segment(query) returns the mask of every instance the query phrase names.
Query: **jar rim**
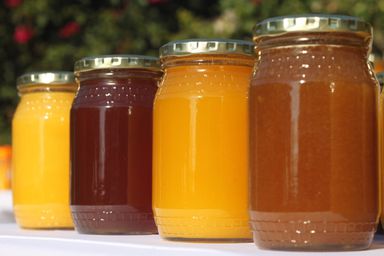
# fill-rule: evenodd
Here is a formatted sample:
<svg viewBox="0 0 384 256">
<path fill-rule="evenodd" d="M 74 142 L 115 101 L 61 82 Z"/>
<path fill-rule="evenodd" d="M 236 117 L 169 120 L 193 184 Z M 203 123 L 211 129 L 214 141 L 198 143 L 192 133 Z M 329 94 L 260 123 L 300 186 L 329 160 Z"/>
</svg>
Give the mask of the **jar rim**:
<svg viewBox="0 0 384 256">
<path fill-rule="evenodd" d="M 186 39 L 182 40 L 171 41 L 160 47 L 160 58 L 168 57 L 173 56 L 185 56 L 199 54 L 237 54 L 241 55 L 254 56 L 254 44 L 250 41 L 241 40 L 233 39 Z"/>
<path fill-rule="evenodd" d="M 74 73 L 69 71 L 35 71 L 33 72 L 29 72 L 22 75 L 17 78 L 17 86 L 18 90 L 28 87 L 33 87 L 39 85 L 54 85 L 52 86 L 58 85 L 62 86 L 63 85 L 75 85 Z"/>
<path fill-rule="evenodd" d="M 81 72 L 99 69 L 113 69 L 120 68 L 118 69 L 131 68 L 136 68 L 160 71 L 160 63 L 158 58 L 156 57 L 141 55 L 126 54 L 122 55 L 101 55 L 85 57 L 75 62 L 74 69 L 76 75 Z"/>
<path fill-rule="evenodd" d="M 367 22 L 357 17 L 343 15 L 321 14 L 303 14 L 299 15 L 293 15 L 274 17 L 266 19 L 255 25 L 253 31 L 254 40 L 261 37 L 271 35 L 269 36 L 274 36 L 292 32 L 348 32 L 363 33 L 372 35 L 372 26 Z"/>
</svg>

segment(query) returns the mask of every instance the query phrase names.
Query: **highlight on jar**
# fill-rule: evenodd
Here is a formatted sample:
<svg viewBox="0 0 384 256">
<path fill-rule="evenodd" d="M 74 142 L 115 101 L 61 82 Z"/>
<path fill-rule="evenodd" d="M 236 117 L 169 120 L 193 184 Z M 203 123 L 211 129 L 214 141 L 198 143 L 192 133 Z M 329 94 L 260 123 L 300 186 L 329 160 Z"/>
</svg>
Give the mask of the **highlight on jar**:
<svg viewBox="0 0 384 256">
<path fill-rule="evenodd" d="M 187 39 L 167 43 L 160 48 L 160 57 L 164 74 L 155 98 L 154 107 L 153 148 L 153 209 L 160 236 L 169 240 L 198 241 L 246 242 L 251 240 L 247 208 L 248 202 L 248 93 L 251 74 L 254 64 L 253 42 L 229 39 Z"/>
<path fill-rule="evenodd" d="M 367 22 L 355 17 L 320 14 L 279 17 L 267 19 L 257 24 L 253 31 L 257 61 L 250 89 L 250 218 L 255 243 L 262 248 L 285 250 L 362 250 L 370 247 L 377 225 L 379 213 L 379 160 L 378 110 L 379 102 L 379 85 L 376 79 L 371 65 L 367 65 L 372 42 L 372 27 Z"/>
<path fill-rule="evenodd" d="M 53 71 L 49 72 L 33 72 L 24 74 L 17 79 L 17 88 L 20 96 L 20 100 L 13 118 L 12 127 L 12 170 L 12 184 L 14 212 L 17 224 L 23 228 L 41 229 L 60 228 L 73 228 L 69 205 L 69 175 L 70 171 L 69 162 L 69 137 L 70 129 L 69 125 L 70 109 L 77 87 L 72 72 L 60 71 Z"/>
</svg>

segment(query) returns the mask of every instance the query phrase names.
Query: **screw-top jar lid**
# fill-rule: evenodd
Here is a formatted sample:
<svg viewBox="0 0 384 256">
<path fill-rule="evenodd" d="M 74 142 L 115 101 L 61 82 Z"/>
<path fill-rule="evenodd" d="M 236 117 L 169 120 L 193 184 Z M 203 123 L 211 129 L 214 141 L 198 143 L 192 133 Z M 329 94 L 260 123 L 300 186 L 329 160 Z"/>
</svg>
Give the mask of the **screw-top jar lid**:
<svg viewBox="0 0 384 256">
<path fill-rule="evenodd" d="M 55 84 L 59 85 L 66 84 L 75 84 L 75 81 L 73 72 L 65 71 L 44 71 L 42 72 L 31 72 L 21 75 L 17 80 L 17 85 L 18 89 L 26 87 L 39 85 L 44 84 L 55 85 Z"/>
<path fill-rule="evenodd" d="M 254 37 L 257 37 L 265 35 L 274 35 L 283 34 L 289 32 L 328 32 L 332 31 L 345 32 L 360 32 L 372 34 L 372 28 L 370 24 L 356 17 L 341 15 L 313 14 L 302 14 L 304 15 L 285 16 L 270 18 L 263 21 L 255 25 L 253 32 Z"/>
<path fill-rule="evenodd" d="M 160 71 L 160 63 L 158 58 L 149 56 L 137 55 L 102 55 L 98 56 L 85 57 L 75 62 L 75 66 L 74 69 L 76 73 L 98 69 L 133 68 L 139 68 Z"/>
<path fill-rule="evenodd" d="M 254 54 L 254 45 L 252 42 L 240 40 L 228 39 L 188 39 L 186 40 L 172 41 L 164 45 L 160 49 L 160 58 L 164 57 L 173 56 L 183 56 L 197 54 L 240 54 L 244 55 L 253 56 Z"/>
</svg>

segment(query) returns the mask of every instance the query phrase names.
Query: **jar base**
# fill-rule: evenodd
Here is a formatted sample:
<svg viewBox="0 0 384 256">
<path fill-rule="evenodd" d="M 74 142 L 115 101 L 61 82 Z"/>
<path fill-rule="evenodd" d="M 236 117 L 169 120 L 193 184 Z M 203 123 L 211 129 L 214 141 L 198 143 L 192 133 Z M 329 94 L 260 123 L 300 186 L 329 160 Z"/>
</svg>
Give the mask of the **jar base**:
<svg viewBox="0 0 384 256">
<path fill-rule="evenodd" d="M 355 244 L 352 238 L 350 244 L 346 241 L 339 244 L 336 241 L 341 238 L 327 238 L 328 242 L 322 241 L 313 240 L 309 241 L 305 244 L 300 244 L 292 243 L 289 241 L 260 241 L 257 235 L 255 236 L 258 238 L 254 238 L 255 244 L 259 247 L 263 249 L 275 250 L 290 251 L 303 251 L 314 252 L 318 251 L 318 252 L 322 251 L 326 252 L 327 251 L 331 252 L 334 251 L 356 251 L 365 250 L 369 248 L 371 244 L 373 237 L 367 241 L 363 243 Z"/>
<path fill-rule="evenodd" d="M 140 212 L 127 205 L 107 205 L 89 206 L 71 205 L 72 215 L 76 230 L 80 233 L 87 234 L 116 234 L 139 235 L 146 235 L 157 234 L 157 229 L 154 222 L 152 212 Z"/>
<path fill-rule="evenodd" d="M 292 213 L 288 214 L 272 213 L 271 214 L 251 212 L 251 224 L 254 241 L 259 247 L 268 249 L 300 251 L 344 251 L 363 250 L 368 248 L 372 242 L 377 224 L 375 221 L 371 222 L 359 222 L 347 221 L 336 214 L 328 213 Z"/>
<path fill-rule="evenodd" d="M 215 242 L 252 242 L 252 235 L 249 226 L 248 218 L 234 218 L 229 214 L 224 214 L 223 211 L 217 210 L 190 210 L 180 209 L 176 210 L 162 209 L 155 209 L 155 219 L 159 230 L 159 234 L 165 239 L 178 241 Z"/>
<path fill-rule="evenodd" d="M 163 238 L 169 241 L 180 242 L 189 242 L 194 243 L 192 242 L 201 243 L 250 243 L 252 242 L 252 238 L 200 238 L 196 237 L 194 238 L 174 237 L 165 237 L 164 234 L 161 234 Z"/>
<path fill-rule="evenodd" d="M 21 228 L 30 229 L 73 229 L 73 224 L 70 213 L 69 205 L 51 204 L 46 204 L 42 205 L 14 205 L 14 210 L 15 218 L 17 223 Z"/>
</svg>

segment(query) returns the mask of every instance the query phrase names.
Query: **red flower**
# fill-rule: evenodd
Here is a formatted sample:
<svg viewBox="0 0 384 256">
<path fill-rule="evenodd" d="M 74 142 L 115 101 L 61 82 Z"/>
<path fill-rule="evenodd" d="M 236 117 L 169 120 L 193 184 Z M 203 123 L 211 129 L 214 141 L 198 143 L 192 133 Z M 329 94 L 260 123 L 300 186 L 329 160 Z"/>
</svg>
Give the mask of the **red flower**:
<svg viewBox="0 0 384 256">
<path fill-rule="evenodd" d="M 5 5 L 10 8 L 15 8 L 19 6 L 22 2 L 22 0 L 4 0 Z"/>
<path fill-rule="evenodd" d="M 24 44 L 30 41 L 30 40 L 33 36 L 33 31 L 29 26 L 25 25 L 20 25 L 15 28 L 15 29 L 13 37 L 14 41 L 15 41 L 20 44 Z"/>
<path fill-rule="evenodd" d="M 69 22 L 60 29 L 58 33 L 59 37 L 63 38 L 67 38 L 72 36 L 76 34 L 80 31 L 80 25 L 76 22 L 73 21 Z"/>
</svg>

